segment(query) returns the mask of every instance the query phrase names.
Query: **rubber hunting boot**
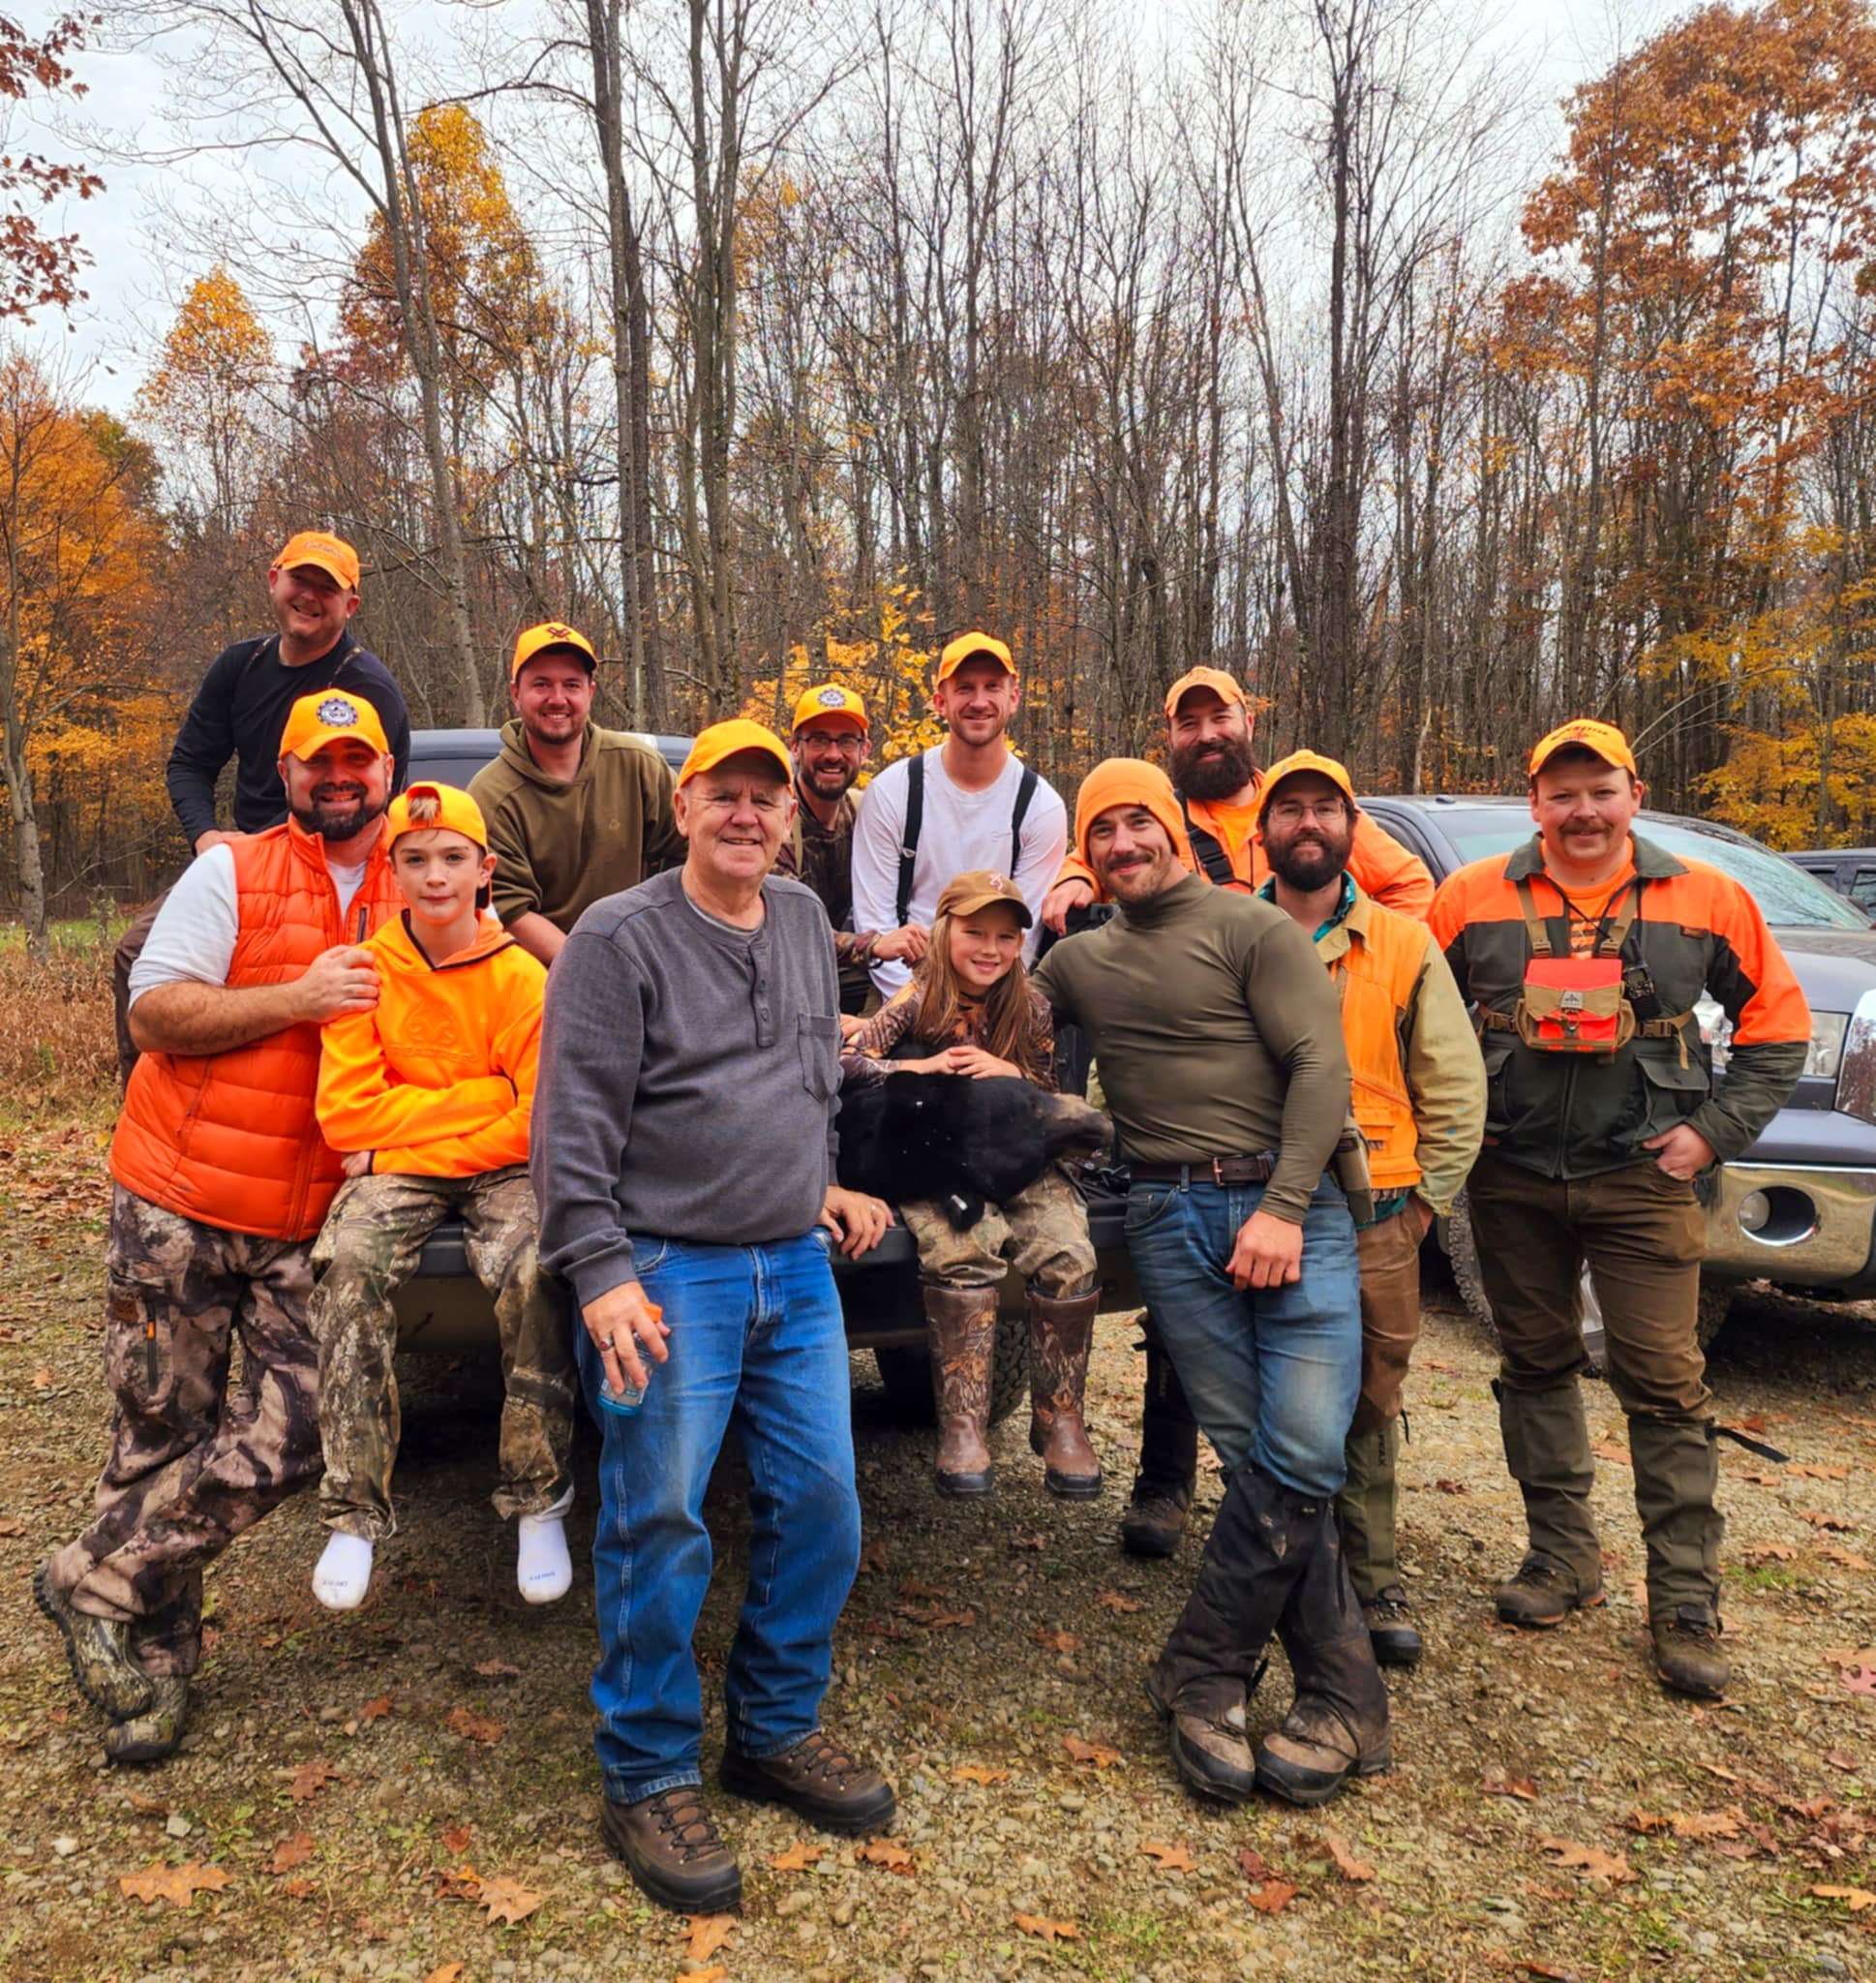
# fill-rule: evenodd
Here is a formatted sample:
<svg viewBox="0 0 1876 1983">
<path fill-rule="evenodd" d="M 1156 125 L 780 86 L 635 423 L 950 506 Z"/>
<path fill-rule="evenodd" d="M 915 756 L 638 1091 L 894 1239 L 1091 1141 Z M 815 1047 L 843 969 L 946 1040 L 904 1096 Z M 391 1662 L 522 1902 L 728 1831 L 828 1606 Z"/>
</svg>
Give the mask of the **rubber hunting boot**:
<svg viewBox="0 0 1876 1983">
<path fill-rule="evenodd" d="M 1142 1317 L 1145 1356 L 1145 1393 L 1138 1468 L 1121 1528 L 1122 1547 L 1130 1554 L 1147 1559 L 1171 1556 L 1188 1522 L 1195 1484 L 1198 1429 L 1170 1357 L 1148 1315 Z"/>
<path fill-rule="evenodd" d="M 1599 1545 L 1589 1504 L 1594 1470 L 1581 1396 L 1574 1376 L 1559 1384 L 1536 1390 L 1519 1389 L 1500 1380 L 1494 1381 L 1508 1469 L 1523 1490 L 1530 1547 L 1517 1573 L 1493 1593 L 1498 1615 L 1506 1623 L 1544 1630 L 1561 1623 L 1571 1610 L 1603 1603 Z"/>
<path fill-rule="evenodd" d="M 1028 1291 L 1029 1358 L 1032 1405 L 1031 1447 L 1044 1460 L 1044 1485 L 1049 1492 L 1061 1498 L 1091 1499 L 1098 1495 L 1103 1481 L 1100 1464 L 1088 1436 L 1083 1416 L 1085 1388 L 1098 1297 L 1093 1293 L 1065 1299 L 1047 1297 L 1033 1288 Z"/>
<path fill-rule="evenodd" d="M 1397 1550 L 1398 1465 L 1402 1427 L 1398 1416 L 1348 1437 L 1345 1449 L 1346 1480 L 1338 1501 L 1344 1556 L 1368 1627 L 1377 1663 L 1408 1668 L 1418 1663 L 1424 1650 L 1401 1575 Z"/>
<path fill-rule="evenodd" d="M 998 1303 L 996 1291 L 926 1285 L 923 1291 L 929 1330 L 933 1385 L 939 1427 L 935 1483 L 939 1493 L 956 1497 L 983 1497 L 993 1492 L 993 1475 L 987 1440 Z"/>
<path fill-rule="evenodd" d="M 33 1578 L 33 1594 L 38 1608 L 61 1631 L 74 1681 L 87 1700 L 117 1721 L 147 1712 L 154 1698 L 154 1681 L 133 1658 L 129 1648 L 129 1627 L 123 1622 L 104 1619 L 76 1609 L 51 1582 L 49 1564 L 43 1564 Z"/>
<path fill-rule="evenodd" d="M 1712 1425 L 1710 1421 L 1634 1417 L 1628 1421 L 1636 1501 L 1647 1547 L 1651 1646 L 1657 1670 L 1668 1687 L 1698 1698 L 1720 1698 L 1730 1679 L 1730 1665 L 1719 1650 L 1719 1553 L 1724 1524 L 1716 1506 L 1718 1474 Z"/>
<path fill-rule="evenodd" d="M 190 1681 L 182 1676 L 166 1675 L 154 1677 L 151 1706 L 142 1714 L 114 1723 L 102 1739 L 106 1756 L 116 1764 L 146 1764 L 161 1760 L 174 1752 L 183 1736 L 190 1700 Z"/>
</svg>

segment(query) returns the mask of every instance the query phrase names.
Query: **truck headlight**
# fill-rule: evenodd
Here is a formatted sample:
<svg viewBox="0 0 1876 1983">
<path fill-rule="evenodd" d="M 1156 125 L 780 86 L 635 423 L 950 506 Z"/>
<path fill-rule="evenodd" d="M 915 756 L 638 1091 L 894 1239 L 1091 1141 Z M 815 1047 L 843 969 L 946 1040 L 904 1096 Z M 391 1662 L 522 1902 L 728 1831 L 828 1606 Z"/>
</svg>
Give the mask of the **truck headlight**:
<svg viewBox="0 0 1876 1983">
<path fill-rule="evenodd" d="M 1876 991 L 1863 993 L 1846 1023 L 1839 1018 L 1837 1071 L 1835 1109 L 1869 1123 L 1876 1123 Z"/>
<path fill-rule="evenodd" d="M 1833 1080 L 1838 1076 L 1849 1021 L 1849 1014 L 1813 1011 L 1811 1036 L 1803 1076 Z"/>
</svg>

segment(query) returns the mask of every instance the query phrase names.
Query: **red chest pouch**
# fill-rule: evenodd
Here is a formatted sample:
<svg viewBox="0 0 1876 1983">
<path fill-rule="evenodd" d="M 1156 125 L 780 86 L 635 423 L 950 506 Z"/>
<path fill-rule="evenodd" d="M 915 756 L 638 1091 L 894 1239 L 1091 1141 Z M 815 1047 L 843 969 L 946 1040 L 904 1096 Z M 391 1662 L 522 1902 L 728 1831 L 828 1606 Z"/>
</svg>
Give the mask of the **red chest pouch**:
<svg viewBox="0 0 1876 1983">
<path fill-rule="evenodd" d="M 1617 954 L 1576 958 L 1532 956 L 1527 967 L 1515 1015 L 1519 1036 L 1527 1046 L 1540 1052 L 1599 1053 L 1607 1057 L 1626 1046 L 1636 1033 L 1636 1014 L 1623 990 L 1621 958 Z"/>
</svg>

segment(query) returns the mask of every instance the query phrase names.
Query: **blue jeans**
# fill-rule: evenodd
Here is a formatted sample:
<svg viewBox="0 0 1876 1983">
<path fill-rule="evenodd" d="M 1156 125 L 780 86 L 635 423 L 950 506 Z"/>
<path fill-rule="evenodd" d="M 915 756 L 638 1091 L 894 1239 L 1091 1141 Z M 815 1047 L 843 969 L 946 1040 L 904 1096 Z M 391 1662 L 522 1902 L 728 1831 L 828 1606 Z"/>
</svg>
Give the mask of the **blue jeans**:
<svg viewBox="0 0 1876 1983">
<path fill-rule="evenodd" d="M 738 1424 L 751 1476 L 752 1527 L 747 1589 L 724 1676 L 729 1744 L 753 1756 L 779 1754 L 814 1731 L 832 1665 L 832 1635 L 858 1568 L 860 1542 L 845 1333 L 822 1228 L 799 1237 L 756 1246 L 712 1245 L 633 1236 L 637 1278 L 670 1328 L 667 1362 L 653 1364 L 641 1412 L 627 1419 L 597 1404 L 603 1367 L 585 1328 L 575 1329 L 587 1400 L 602 1434 L 594 1569 L 600 1653 L 590 1693 L 601 1720 L 594 1739 L 609 1799 L 630 1803 L 671 1786 L 700 1784 L 701 1696 L 692 1638 L 711 1576 L 712 1554 L 701 1506 L 727 1426 Z"/>
<path fill-rule="evenodd" d="M 1226 1269 L 1239 1228 L 1262 1201 L 1262 1185 L 1222 1186 L 1208 1181 L 1135 1183 L 1129 1194 L 1125 1232 L 1136 1276 L 1197 1420 L 1229 1471 L 1253 1463 L 1286 1486 L 1312 1497 L 1332 1497 L 1344 1483 L 1345 1443 L 1358 1396 L 1361 1363 L 1359 1271 L 1353 1225 L 1341 1187 L 1324 1175 L 1304 1217 L 1300 1281 L 1275 1289 L 1238 1290 Z"/>
</svg>

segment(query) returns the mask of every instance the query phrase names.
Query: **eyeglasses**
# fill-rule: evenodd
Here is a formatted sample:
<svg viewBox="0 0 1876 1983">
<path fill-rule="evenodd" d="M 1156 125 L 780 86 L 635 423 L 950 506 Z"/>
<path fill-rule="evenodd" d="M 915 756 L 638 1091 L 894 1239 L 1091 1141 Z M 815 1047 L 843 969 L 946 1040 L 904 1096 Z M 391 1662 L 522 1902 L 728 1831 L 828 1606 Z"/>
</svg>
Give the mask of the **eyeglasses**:
<svg viewBox="0 0 1876 1983">
<path fill-rule="evenodd" d="M 836 732 L 813 730 L 799 733 L 796 741 L 803 746 L 824 747 L 831 747 L 845 751 L 859 751 L 864 741 L 863 733 L 849 728 Z"/>
<path fill-rule="evenodd" d="M 1319 820 L 1325 823 L 1338 823 L 1346 818 L 1346 802 L 1340 797 L 1331 797 L 1312 803 L 1289 800 L 1275 801 L 1268 809 L 1268 817 L 1286 825 L 1296 824 L 1308 819 Z"/>
</svg>

